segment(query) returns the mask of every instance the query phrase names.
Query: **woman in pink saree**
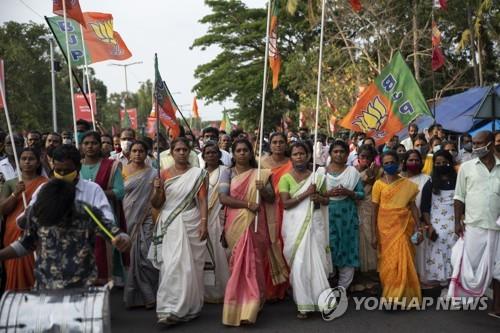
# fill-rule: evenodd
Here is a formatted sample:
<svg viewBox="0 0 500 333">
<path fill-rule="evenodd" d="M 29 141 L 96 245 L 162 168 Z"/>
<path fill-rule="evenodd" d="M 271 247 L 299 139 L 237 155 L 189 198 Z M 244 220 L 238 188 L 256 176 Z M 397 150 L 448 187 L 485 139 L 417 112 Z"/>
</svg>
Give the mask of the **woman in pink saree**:
<svg viewBox="0 0 500 333">
<path fill-rule="evenodd" d="M 252 147 L 249 141 L 245 139 L 235 140 L 232 147 L 234 166 L 221 174 L 221 182 L 219 189 L 221 203 L 226 206 L 225 240 L 231 252 L 230 265 L 230 274 L 225 293 L 223 312 L 223 324 L 231 326 L 238 326 L 242 324 L 255 323 L 259 311 L 265 301 L 265 294 L 266 286 L 264 268 L 267 263 L 273 265 L 273 255 L 270 243 L 267 220 L 266 211 L 270 211 L 275 198 L 274 191 L 270 182 L 270 170 L 261 170 L 259 177 L 256 163 Z M 262 203 L 256 204 L 257 190 L 259 193 Z M 255 223 L 257 223 L 257 232 L 255 232 Z M 258 219 L 255 218 L 258 213 Z"/>
</svg>

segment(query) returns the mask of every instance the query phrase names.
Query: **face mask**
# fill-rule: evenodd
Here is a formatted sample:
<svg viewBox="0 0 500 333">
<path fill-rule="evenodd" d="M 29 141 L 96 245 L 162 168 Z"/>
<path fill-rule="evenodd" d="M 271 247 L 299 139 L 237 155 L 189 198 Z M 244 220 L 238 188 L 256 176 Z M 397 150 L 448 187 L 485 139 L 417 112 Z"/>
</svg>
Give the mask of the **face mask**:
<svg viewBox="0 0 500 333">
<path fill-rule="evenodd" d="M 472 149 L 473 147 L 471 142 L 469 142 L 463 145 L 463 149 L 468 152 L 472 152 Z"/>
<path fill-rule="evenodd" d="M 58 179 L 63 180 L 69 183 L 73 183 L 77 177 L 78 176 L 78 172 L 76 170 L 66 175 L 62 175 L 54 171 L 54 178 Z"/>
<path fill-rule="evenodd" d="M 489 149 L 488 148 L 491 143 L 490 141 L 487 145 L 479 148 L 473 148 L 472 151 L 472 155 L 475 157 L 481 158 L 487 155 L 489 151 Z"/>
<path fill-rule="evenodd" d="M 412 173 L 416 173 L 420 172 L 421 166 L 421 164 L 419 163 L 413 163 L 411 164 L 407 164 L 406 166 L 407 170 L 411 172 Z"/>
<path fill-rule="evenodd" d="M 449 165 L 442 165 L 440 166 L 434 166 L 433 170 L 435 171 L 437 175 L 447 175 L 453 172 L 453 166 Z"/>
<path fill-rule="evenodd" d="M 128 153 L 129 152 L 132 145 L 132 141 L 122 140 L 120 140 L 120 144 L 121 148 L 124 153 Z"/>
<path fill-rule="evenodd" d="M 398 172 L 399 166 L 396 164 L 388 164 L 390 165 L 385 165 L 383 166 L 384 172 L 390 175 L 394 175 Z"/>
<path fill-rule="evenodd" d="M 77 132 L 78 145 L 79 144 L 83 143 L 82 142 L 83 135 L 86 133 L 82 132 Z"/>
<path fill-rule="evenodd" d="M 428 147 L 426 146 L 420 146 L 422 147 L 414 148 L 418 151 L 419 151 L 422 156 L 422 157 L 426 157 L 424 156 L 427 155 L 428 151 Z"/>
<path fill-rule="evenodd" d="M 390 149 L 386 144 L 383 148 L 383 153 L 384 153 L 390 150 Z"/>
<path fill-rule="evenodd" d="M 62 140 L 62 144 L 65 145 L 71 145 L 72 143 L 72 139 L 68 138 L 66 138 Z"/>
<path fill-rule="evenodd" d="M 449 150 L 449 152 L 452 156 L 453 157 L 455 158 L 458 154 L 458 152 L 454 150 Z"/>
<path fill-rule="evenodd" d="M 435 153 L 439 151 L 440 149 L 441 151 L 441 145 L 437 145 L 433 147 L 433 153 Z"/>
<path fill-rule="evenodd" d="M 364 141 L 365 140 L 359 140 L 358 143 L 358 147 L 361 147 L 363 145 Z"/>
</svg>

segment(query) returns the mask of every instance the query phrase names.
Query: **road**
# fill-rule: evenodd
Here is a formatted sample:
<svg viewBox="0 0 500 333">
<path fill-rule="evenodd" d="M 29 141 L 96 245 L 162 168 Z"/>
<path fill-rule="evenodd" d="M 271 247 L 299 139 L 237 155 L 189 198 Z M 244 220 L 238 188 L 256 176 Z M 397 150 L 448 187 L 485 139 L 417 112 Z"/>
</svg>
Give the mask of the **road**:
<svg viewBox="0 0 500 333">
<path fill-rule="evenodd" d="M 500 333 L 500 320 L 488 316 L 486 311 L 438 311 L 428 309 L 424 311 L 401 311 L 397 312 L 356 310 L 354 302 L 350 300 L 348 310 L 343 316 L 330 322 L 323 321 L 320 314 L 316 314 L 305 320 L 296 319 L 296 310 L 292 299 L 288 299 L 282 302 L 271 304 L 266 304 L 260 313 L 256 325 L 238 328 L 225 327 L 221 322 L 222 314 L 222 305 L 208 304 L 204 306 L 201 316 L 190 322 L 167 328 L 157 327 L 155 310 L 126 310 L 121 300 L 122 294 L 121 290 L 113 290 L 111 297 L 111 316 L 113 332 L 159 332 L 163 331 L 182 332 L 201 332 L 205 333 L 226 331 L 227 332 L 239 332 L 251 330 L 255 332 L 356 332 L 367 331 L 371 333 L 376 332 L 454 332 L 476 332 L 480 333 L 493 332 Z"/>
</svg>

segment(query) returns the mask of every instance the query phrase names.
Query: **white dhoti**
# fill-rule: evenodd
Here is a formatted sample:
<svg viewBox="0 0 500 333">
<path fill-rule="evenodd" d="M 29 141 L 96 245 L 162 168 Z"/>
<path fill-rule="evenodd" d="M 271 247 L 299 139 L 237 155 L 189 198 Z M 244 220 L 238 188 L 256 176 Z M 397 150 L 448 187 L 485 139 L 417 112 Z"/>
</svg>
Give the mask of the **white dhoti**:
<svg viewBox="0 0 500 333">
<path fill-rule="evenodd" d="M 448 292 L 448 297 L 479 297 L 483 295 L 493 279 L 500 280 L 500 231 L 479 228 L 466 225 L 463 238 L 459 239 L 452 250 L 451 260 L 453 268 L 452 278 Z"/>
</svg>

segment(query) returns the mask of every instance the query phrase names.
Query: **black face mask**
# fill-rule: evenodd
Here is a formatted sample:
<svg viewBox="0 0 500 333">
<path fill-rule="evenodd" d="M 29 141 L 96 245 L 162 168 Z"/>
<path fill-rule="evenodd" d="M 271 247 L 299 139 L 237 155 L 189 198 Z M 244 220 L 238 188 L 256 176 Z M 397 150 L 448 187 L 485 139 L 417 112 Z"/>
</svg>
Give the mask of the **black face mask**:
<svg viewBox="0 0 500 333">
<path fill-rule="evenodd" d="M 434 171 L 435 171 L 437 175 L 448 175 L 452 173 L 454 169 L 452 165 L 442 165 L 440 166 L 434 166 Z"/>
</svg>

